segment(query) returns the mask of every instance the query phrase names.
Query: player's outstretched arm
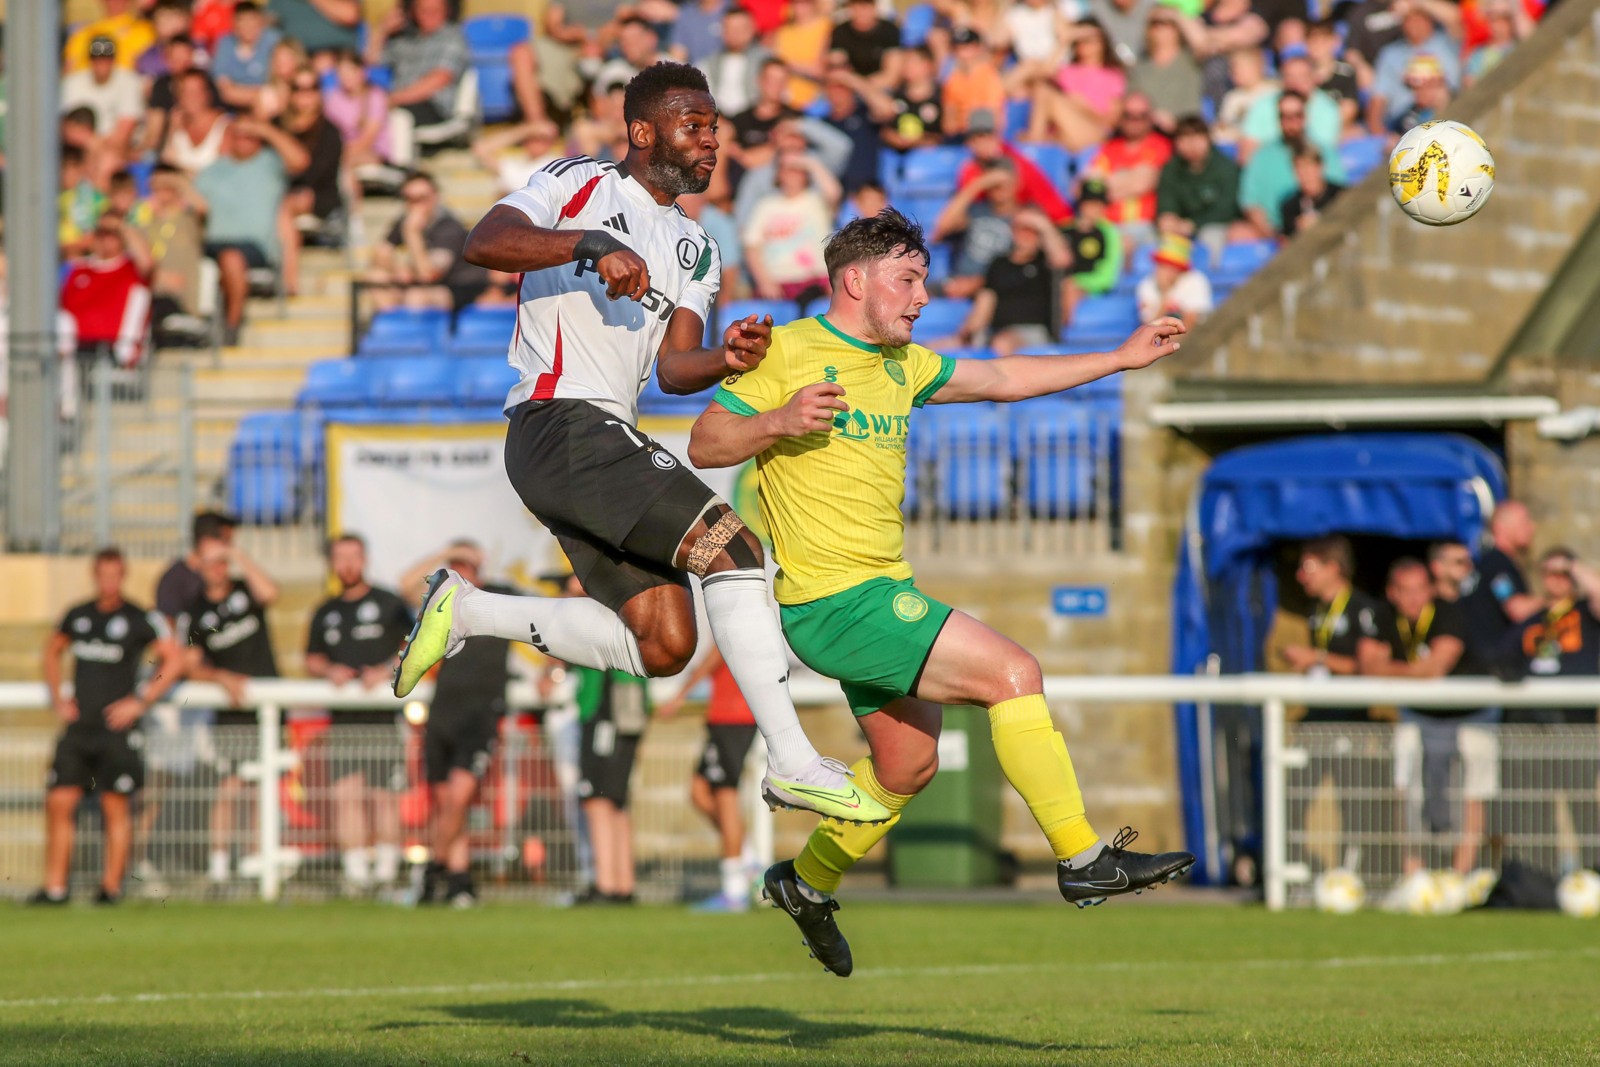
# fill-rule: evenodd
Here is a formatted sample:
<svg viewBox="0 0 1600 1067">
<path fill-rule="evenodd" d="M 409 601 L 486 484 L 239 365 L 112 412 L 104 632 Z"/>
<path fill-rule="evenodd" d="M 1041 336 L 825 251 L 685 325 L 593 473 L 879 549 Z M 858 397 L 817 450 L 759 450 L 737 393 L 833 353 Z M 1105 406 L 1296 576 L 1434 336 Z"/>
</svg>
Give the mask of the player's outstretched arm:
<svg viewBox="0 0 1600 1067">
<path fill-rule="evenodd" d="M 551 229 L 534 225 L 523 211 L 502 203 L 491 209 L 470 232 L 463 254 L 469 263 L 508 273 L 527 273 L 581 260 L 591 260 L 607 286 L 607 295 L 614 300 L 621 296 L 640 301 L 650 286 L 649 270 L 641 257 L 604 230 Z"/>
<path fill-rule="evenodd" d="M 692 429 L 688 452 L 691 463 L 702 469 L 732 466 L 744 463 L 786 437 L 804 437 L 814 433 L 827 433 L 838 412 L 851 410 L 843 399 L 844 389 L 836 383 L 820 382 L 801 389 L 782 407 L 752 415 L 737 414 L 714 400 L 701 415 Z"/>
<path fill-rule="evenodd" d="M 730 374 L 740 374 L 755 369 L 765 357 L 770 343 L 773 320 L 770 315 L 759 318 L 753 314 L 731 324 L 724 332 L 722 346 L 713 348 L 703 348 L 704 322 L 701 316 L 692 310 L 681 308 L 673 312 L 657 359 L 657 376 L 663 392 L 674 395 L 688 395 L 704 390 Z"/>
<path fill-rule="evenodd" d="M 1143 368 L 1180 349 L 1177 338 L 1187 330 L 1179 319 L 1163 318 L 1139 328 L 1120 347 L 1110 352 L 1073 355 L 1020 355 L 990 360 L 958 360 L 950 379 L 927 401 L 933 404 L 985 401 L 1013 402 L 1070 389 L 1118 372 Z"/>
</svg>

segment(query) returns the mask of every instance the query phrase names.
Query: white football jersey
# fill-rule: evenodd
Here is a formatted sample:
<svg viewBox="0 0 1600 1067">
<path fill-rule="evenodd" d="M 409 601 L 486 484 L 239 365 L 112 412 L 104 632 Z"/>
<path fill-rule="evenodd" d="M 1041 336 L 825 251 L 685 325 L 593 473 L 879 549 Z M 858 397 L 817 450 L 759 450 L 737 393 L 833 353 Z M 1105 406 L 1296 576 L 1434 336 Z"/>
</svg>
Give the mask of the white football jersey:
<svg viewBox="0 0 1600 1067">
<path fill-rule="evenodd" d="M 630 423 L 637 422 L 637 399 L 652 373 L 671 315 L 681 306 L 706 321 L 721 280 L 720 253 L 714 241 L 676 205 L 662 206 L 621 166 L 581 156 L 556 160 L 533 175 L 525 186 L 498 201 L 522 211 L 536 226 L 553 229 L 605 229 L 645 260 L 651 285 L 641 300 L 608 298 L 605 283 L 591 260 L 576 261 L 522 275 L 517 325 L 507 358 L 523 377 L 507 397 L 506 410 L 530 399 L 569 398 L 584 399 Z"/>
</svg>

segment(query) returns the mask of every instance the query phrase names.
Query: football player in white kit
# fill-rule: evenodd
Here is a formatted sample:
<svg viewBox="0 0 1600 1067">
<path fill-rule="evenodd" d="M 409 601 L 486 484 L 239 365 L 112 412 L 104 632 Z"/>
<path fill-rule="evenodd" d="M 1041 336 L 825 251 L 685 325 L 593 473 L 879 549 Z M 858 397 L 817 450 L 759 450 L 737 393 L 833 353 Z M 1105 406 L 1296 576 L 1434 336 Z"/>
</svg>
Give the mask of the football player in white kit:
<svg viewBox="0 0 1600 1067">
<path fill-rule="evenodd" d="M 674 203 L 680 194 L 704 192 L 717 163 L 717 110 L 703 74 L 689 66 L 663 61 L 640 72 L 627 86 L 624 108 L 631 148 L 623 165 L 576 156 L 551 163 L 494 207 L 470 233 L 464 256 L 477 265 L 522 275 L 517 325 L 508 358 L 524 377 L 507 398 L 507 475 L 530 511 L 556 535 L 590 599 L 505 596 L 479 590 L 445 568 L 435 573 L 396 672 L 395 695 L 404 697 L 433 664 L 457 651 L 467 636 L 488 635 L 525 642 L 564 662 L 646 676 L 674 675 L 684 668 L 698 643 L 689 575 L 700 577 L 710 627 L 767 743 L 770 765 L 761 787 L 769 805 L 800 808 L 849 822 L 883 822 L 891 813 L 854 784 L 844 763 L 819 756 L 802 729 L 787 691 L 788 659 L 779 624 L 769 605 L 760 541 L 688 467 L 636 428 L 638 396 L 653 371 L 667 393 L 689 394 L 756 367 L 766 354 L 772 321 L 750 317 L 726 329 L 720 347 L 703 348 L 706 321 L 721 279 L 717 245 Z"/>
</svg>

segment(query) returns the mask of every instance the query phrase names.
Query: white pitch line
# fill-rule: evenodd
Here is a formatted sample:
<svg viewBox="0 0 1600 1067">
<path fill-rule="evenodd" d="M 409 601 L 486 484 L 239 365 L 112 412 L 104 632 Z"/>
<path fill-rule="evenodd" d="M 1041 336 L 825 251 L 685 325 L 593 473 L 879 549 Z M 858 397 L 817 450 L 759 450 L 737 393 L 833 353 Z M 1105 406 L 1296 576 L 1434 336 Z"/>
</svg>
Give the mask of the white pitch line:
<svg viewBox="0 0 1600 1067">
<path fill-rule="evenodd" d="M 809 980 L 817 976 L 810 971 L 676 976 L 660 978 L 578 979 L 535 982 L 506 982 L 377 987 L 218 991 L 184 991 L 0 1000 L 0 1009 L 212 1001 L 257 1001 L 290 999 L 443 996 L 488 993 L 529 993 L 641 988 L 675 988 Z M 1300 970 L 1396 966 L 1436 966 L 1600 957 L 1600 947 L 1565 950 L 1514 950 L 1457 954 L 1228 960 L 1110 961 L 1092 964 L 1051 962 L 1028 964 L 955 965 L 936 967 L 871 968 L 855 972 L 857 977 L 883 979 L 961 977 L 1025 973 L 1056 970 L 1116 972 L 1187 967 Z"/>
</svg>

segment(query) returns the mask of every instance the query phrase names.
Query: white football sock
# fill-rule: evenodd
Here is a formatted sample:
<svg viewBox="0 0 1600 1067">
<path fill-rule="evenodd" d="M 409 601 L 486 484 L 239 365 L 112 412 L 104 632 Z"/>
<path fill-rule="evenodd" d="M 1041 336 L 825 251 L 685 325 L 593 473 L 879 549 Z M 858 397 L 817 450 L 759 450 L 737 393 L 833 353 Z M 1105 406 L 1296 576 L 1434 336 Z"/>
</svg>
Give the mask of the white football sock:
<svg viewBox="0 0 1600 1067">
<path fill-rule="evenodd" d="M 345 880 L 356 886 L 365 886 L 371 883 L 370 854 L 368 849 L 348 849 L 342 853 L 342 865 Z"/>
<path fill-rule="evenodd" d="M 382 885 L 392 883 L 398 876 L 401 854 L 399 845 L 388 843 L 380 843 L 373 847 L 373 872 L 375 880 Z"/>
<path fill-rule="evenodd" d="M 566 663 L 597 669 L 619 669 L 641 677 L 646 675 L 636 640 L 618 615 L 596 601 L 585 598 L 550 598 L 496 594 L 469 587 L 457 596 L 459 626 L 467 636 L 487 635 L 529 644 Z"/>
<path fill-rule="evenodd" d="M 751 711 L 767 746 L 769 765 L 781 775 L 793 774 L 819 756 L 801 727 L 787 688 L 789 665 L 780 625 L 769 604 L 765 573 L 754 568 L 720 572 L 702 579 L 702 591 L 713 637 Z"/>
<path fill-rule="evenodd" d="M 750 891 L 750 880 L 745 866 L 741 858 L 723 858 L 720 863 L 721 882 L 723 895 L 731 900 L 747 899 Z"/>
<path fill-rule="evenodd" d="M 225 849 L 217 849 L 211 851 L 209 860 L 208 877 L 211 882 L 224 882 L 229 879 L 230 871 L 229 852 Z"/>
</svg>

